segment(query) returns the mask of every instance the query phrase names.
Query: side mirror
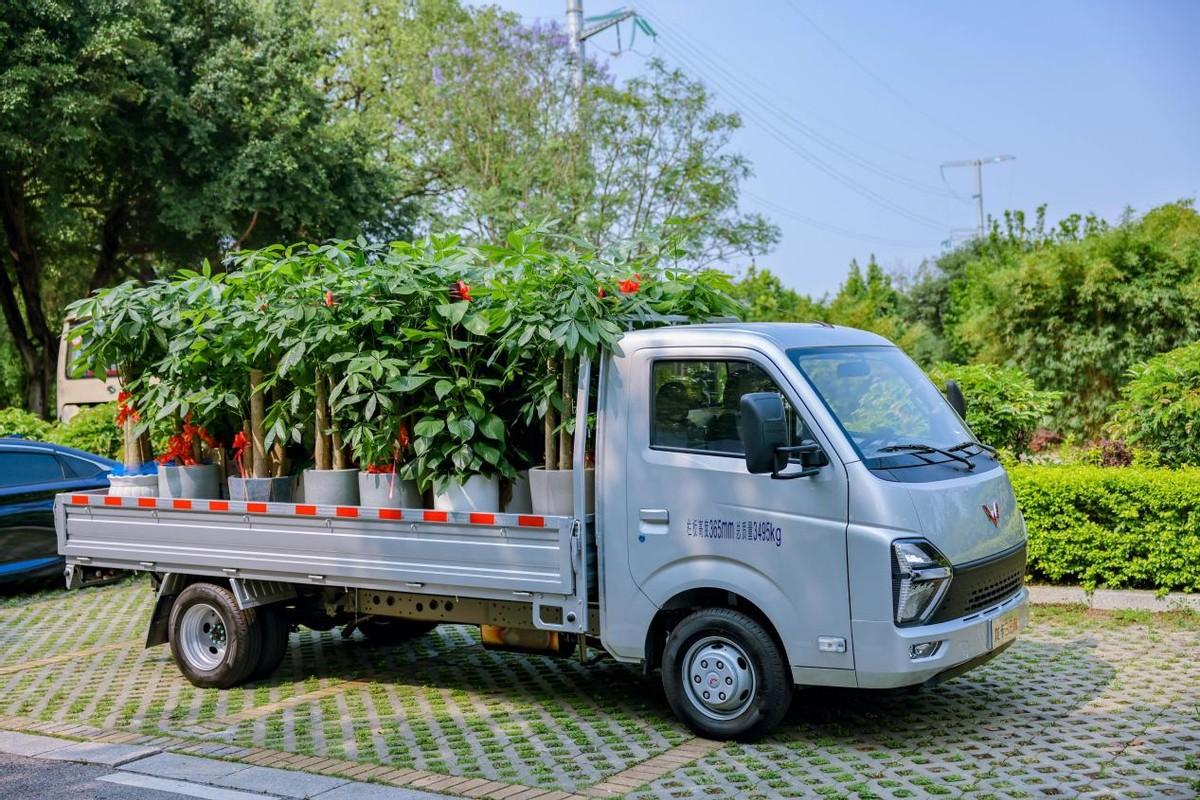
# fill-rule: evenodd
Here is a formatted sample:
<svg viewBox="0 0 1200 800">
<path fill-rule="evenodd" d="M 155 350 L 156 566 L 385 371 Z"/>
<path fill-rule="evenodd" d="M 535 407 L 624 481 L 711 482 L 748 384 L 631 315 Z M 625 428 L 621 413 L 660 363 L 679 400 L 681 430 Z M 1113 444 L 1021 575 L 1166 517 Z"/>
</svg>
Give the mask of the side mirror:
<svg viewBox="0 0 1200 800">
<path fill-rule="evenodd" d="M 774 391 L 743 394 L 740 403 L 743 448 L 748 471 L 753 474 L 770 473 L 772 478 L 783 479 L 806 477 L 817 474 L 819 467 L 828 463 L 828 459 L 816 444 L 790 446 L 790 435 L 783 397 Z M 783 474 L 784 469 L 793 455 L 798 456 L 802 467 L 799 471 Z"/>
<path fill-rule="evenodd" d="M 779 449 L 788 446 L 789 436 L 783 398 L 776 392 L 757 392 L 742 395 L 740 401 L 744 453 L 748 471 L 753 474 L 776 473 L 786 464 L 787 458 Z"/>
<path fill-rule="evenodd" d="M 945 390 L 946 399 L 950 405 L 960 417 L 965 421 L 966 415 L 966 401 L 959 385 L 955 380 L 947 380 Z"/>
</svg>

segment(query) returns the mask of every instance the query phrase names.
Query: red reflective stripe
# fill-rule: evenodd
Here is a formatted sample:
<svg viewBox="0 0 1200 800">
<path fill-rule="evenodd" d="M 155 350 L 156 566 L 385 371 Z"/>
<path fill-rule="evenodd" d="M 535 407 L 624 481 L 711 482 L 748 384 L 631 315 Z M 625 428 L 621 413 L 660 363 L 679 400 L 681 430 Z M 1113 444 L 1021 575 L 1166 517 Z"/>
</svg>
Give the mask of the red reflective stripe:
<svg viewBox="0 0 1200 800">
<path fill-rule="evenodd" d="M 123 502 L 123 498 L 119 496 L 104 496 L 104 504 L 111 506 L 121 506 Z"/>
<path fill-rule="evenodd" d="M 469 515 L 469 523 L 476 524 L 494 525 L 495 521 L 495 514 L 474 512 Z"/>
<path fill-rule="evenodd" d="M 247 512 L 252 513 L 267 513 L 267 504 L 260 502 L 248 502 L 246 505 Z"/>
<path fill-rule="evenodd" d="M 518 515 L 518 526 L 535 527 L 545 527 L 545 521 L 543 516 L 523 515 Z"/>
<path fill-rule="evenodd" d="M 404 517 L 402 511 L 398 509 L 380 508 L 378 512 L 379 519 L 400 520 Z"/>
<path fill-rule="evenodd" d="M 295 513 L 298 515 L 315 516 L 317 512 L 315 505 L 295 505 Z"/>
<path fill-rule="evenodd" d="M 210 501 L 208 507 L 210 511 L 229 511 L 229 505 L 228 501 Z"/>
<path fill-rule="evenodd" d="M 423 519 L 427 522 L 446 522 L 448 518 L 448 513 L 445 511 L 441 511 L 425 510 L 423 513 Z"/>
<path fill-rule="evenodd" d="M 137 497 L 137 505 L 140 507 L 145 507 L 154 508 L 157 504 L 157 498 L 151 497 Z"/>
<path fill-rule="evenodd" d="M 73 495 L 71 498 L 71 504 L 87 505 L 89 501 L 88 495 Z"/>
<path fill-rule="evenodd" d="M 342 507 L 338 506 L 335 511 L 336 516 L 341 517 L 356 518 L 358 515 L 358 511 L 357 507 Z"/>
<path fill-rule="evenodd" d="M 189 499 L 173 499 L 173 508 L 177 510 L 192 510 L 192 501 Z"/>
</svg>

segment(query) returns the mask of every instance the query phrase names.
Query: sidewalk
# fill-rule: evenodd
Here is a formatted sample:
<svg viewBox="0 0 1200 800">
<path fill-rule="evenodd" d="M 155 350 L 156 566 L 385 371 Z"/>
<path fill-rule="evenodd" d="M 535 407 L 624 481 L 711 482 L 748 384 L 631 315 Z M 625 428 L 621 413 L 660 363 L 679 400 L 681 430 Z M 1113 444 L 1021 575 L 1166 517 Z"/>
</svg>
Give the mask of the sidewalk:
<svg viewBox="0 0 1200 800">
<path fill-rule="evenodd" d="M 156 748 L 141 745 L 94 742 L 79 742 L 15 732 L 0 731 L 0 754 L 25 757 L 50 762 L 70 762 L 113 768 L 113 773 L 98 776 L 96 780 L 128 787 L 212 800 L 275 800 L 305 798 L 320 800 L 443 800 L 449 796 L 314 774 L 164 752 Z"/>
<path fill-rule="evenodd" d="M 1200 613 L 1200 594 L 1173 592 L 1161 597 L 1149 590 L 1120 590 L 1098 589 L 1091 593 L 1078 586 L 1032 585 L 1028 586 L 1032 603 L 1046 605 L 1085 605 L 1093 609 L 1110 611 L 1125 610 L 1136 610 L 1156 612 L 1179 611 L 1189 609 Z"/>
</svg>

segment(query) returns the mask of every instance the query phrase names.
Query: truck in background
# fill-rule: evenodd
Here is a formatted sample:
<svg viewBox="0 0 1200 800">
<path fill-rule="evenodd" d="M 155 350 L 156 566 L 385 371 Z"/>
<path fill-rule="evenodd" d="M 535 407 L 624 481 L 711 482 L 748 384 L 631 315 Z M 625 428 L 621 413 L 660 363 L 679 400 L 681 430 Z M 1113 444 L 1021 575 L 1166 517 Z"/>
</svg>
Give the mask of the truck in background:
<svg viewBox="0 0 1200 800">
<path fill-rule="evenodd" d="M 81 321 L 70 319 L 65 321 L 58 354 L 56 386 L 57 419 L 62 422 L 67 422 L 84 407 L 115 401 L 120 390 L 120 384 L 115 368 L 110 368 L 104 376 L 99 376 L 92 370 L 83 368 L 78 362 L 78 355 L 83 342 L 82 335 L 76 331 Z"/>
</svg>

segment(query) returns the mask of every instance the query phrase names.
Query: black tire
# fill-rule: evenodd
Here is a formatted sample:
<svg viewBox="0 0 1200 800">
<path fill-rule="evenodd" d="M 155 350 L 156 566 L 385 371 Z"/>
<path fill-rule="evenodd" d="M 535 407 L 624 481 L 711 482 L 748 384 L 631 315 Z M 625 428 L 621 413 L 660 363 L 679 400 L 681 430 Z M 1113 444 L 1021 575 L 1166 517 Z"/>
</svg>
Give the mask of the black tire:
<svg viewBox="0 0 1200 800">
<path fill-rule="evenodd" d="M 289 643 L 290 629 L 289 622 L 285 614 L 277 607 L 265 606 L 257 609 L 262 631 L 262 644 L 258 662 L 248 678 L 252 681 L 263 679 L 274 673 L 287 653 Z"/>
<path fill-rule="evenodd" d="M 399 644 L 424 635 L 430 632 L 438 626 L 436 622 L 384 617 L 374 617 L 362 621 L 356 626 L 371 641 L 379 644 L 388 645 Z"/>
<path fill-rule="evenodd" d="M 790 671 L 778 645 L 760 623 L 744 613 L 729 608 L 714 608 L 693 612 L 678 623 L 670 632 L 665 642 L 662 660 L 662 678 L 666 697 L 674 713 L 698 734 L 710 739 L 752 741 L 766 735 L 784 718 L 792 701 L 793 688 Z"/>
<path fill-rule="evenodd" d="M 229 688 L 243 682 L 258 665 L 262 644 L 262 629 L 256 609 L 240 610 L 232 593 L 228 588 L 209 583 L 201 582 L 188 585 L 178 596 L 172 606 L 169 623 L 171 652 L 180 671 L 193 685 L 203 688 Z"/>
</svg>

